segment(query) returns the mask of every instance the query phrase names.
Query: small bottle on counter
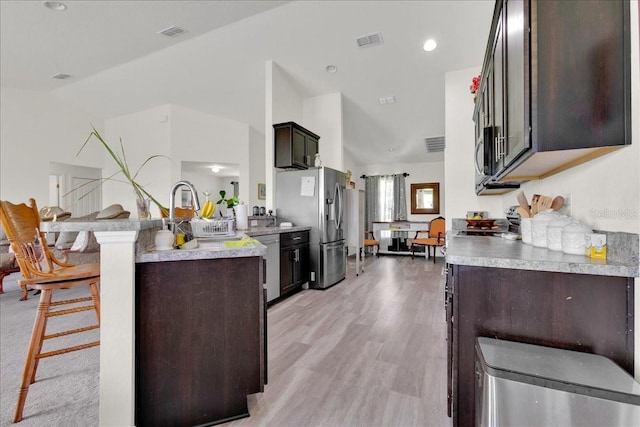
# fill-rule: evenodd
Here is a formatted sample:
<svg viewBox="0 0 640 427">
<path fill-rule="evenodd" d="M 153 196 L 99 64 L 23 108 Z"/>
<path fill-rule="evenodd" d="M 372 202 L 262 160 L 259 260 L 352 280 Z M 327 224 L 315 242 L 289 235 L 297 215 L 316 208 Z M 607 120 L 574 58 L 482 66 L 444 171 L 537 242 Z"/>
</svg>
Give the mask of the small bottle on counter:
<svg viewBox="0 0 640 427">
<path fill-rule="evenodd" d="M 606 234 L 589 234 L 590 242 L 589 255 L 591 258 L 602 259 L 606 259 L 607 255 L 606 238 Z"/>
</svg>

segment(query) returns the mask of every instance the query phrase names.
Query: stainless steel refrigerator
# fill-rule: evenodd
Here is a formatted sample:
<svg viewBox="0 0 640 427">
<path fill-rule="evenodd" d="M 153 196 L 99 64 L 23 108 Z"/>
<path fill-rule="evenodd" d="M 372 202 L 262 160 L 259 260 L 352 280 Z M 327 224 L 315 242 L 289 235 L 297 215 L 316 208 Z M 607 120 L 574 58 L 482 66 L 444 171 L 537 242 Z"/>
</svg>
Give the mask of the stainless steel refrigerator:
<svg viewBox="0 0 640 427">
<path fill-rule="evenodd" d="M 290 222 L 297 226 L 310 226 L 310 276 L 309 287 L 319 289 L 324 289 L 337 283 L 345 278 L 346 270 L 346 258 L 344 212 L 344 194 L 346 175 L 342 172 L 325 167 L 302 170 L 282 171 L 276 173 L 276 215 L 279 222 Z"/>
</svg>

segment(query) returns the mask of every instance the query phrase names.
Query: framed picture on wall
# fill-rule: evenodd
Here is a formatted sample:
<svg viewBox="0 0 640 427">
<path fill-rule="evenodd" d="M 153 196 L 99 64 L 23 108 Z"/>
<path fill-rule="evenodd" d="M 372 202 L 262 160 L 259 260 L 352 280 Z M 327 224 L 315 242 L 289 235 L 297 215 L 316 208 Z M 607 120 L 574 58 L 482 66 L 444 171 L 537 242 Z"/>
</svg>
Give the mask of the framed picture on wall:
<svg viewBox="0 0 640 427">
<path fill-rule="evenodd" d="M 266 198 L 266 184 L 262 183 L 258 183 L 258 199 L 261 200 L 265 200 Z"/>
</svg>

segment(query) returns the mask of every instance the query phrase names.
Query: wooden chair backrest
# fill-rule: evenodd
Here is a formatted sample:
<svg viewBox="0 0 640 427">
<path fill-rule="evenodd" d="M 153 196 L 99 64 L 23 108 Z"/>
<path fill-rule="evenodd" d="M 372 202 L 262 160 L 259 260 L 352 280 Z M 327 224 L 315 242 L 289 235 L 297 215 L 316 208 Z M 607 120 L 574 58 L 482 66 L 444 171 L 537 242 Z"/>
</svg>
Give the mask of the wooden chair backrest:
<svg viewBox="0 0 640 427">
<path fill-rule="evenodd" d="M 433 219 L 430 223 L 429 232 L 429 236 L 437 238 L 438 237 L 444 237 L 445 233 L 446 223 L 445 218 L 440 217 Z"/>
<path fill-rule="evenodd" d="M 53 275 L 53 263 L 63 266 L 69 265 L 60 262 L 48 249 L 48 245 L 44 234 L 39 229 L 41 220 L 35 199 L 30 198 L 30 207 L 23 203 L 16 205 L 7 201 L 0 201 L 0 221 L 10 243 L 23 276 L 28 279 L 38 276 L 48 277 Z"/>
</svg>

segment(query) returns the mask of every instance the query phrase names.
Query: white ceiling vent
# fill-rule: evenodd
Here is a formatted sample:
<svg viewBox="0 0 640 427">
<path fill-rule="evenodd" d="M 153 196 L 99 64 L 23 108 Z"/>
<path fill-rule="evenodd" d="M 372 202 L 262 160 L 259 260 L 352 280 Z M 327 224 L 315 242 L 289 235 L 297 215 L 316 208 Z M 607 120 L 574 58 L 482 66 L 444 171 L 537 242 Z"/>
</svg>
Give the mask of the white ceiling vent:
<svg viewBox="0 0 640 427">
<path fill-rule="evenodd" d="M 445 147 L 445 138 L 444 136 L 440 136 L 438 137 L 433 137 L 425 138 L 425 143 L 427 150 L 427 152 L 440 152 L 444 151 Z"/>
<path fill-rule="evenodd" d="M 71 78 L 72 76 L 67 74 L 61 73 L 59 73 L 52 76 L 50 77 L 54 79 L 58 79 L 62 80 Z"/>
<path fill-rule="evenodd" d="M 378 32 L 379 33 L 374 33 L 367 35 L 361 36 L 356 38 L 357 45 L 361 48 L 366 47 L 374 46 L 383 44 L 382 34 Z"/>
<path fill-rule="evenodd" d="M 185 32 L 185 30 L 179 27 L 173 26 L 172 26 L 157 32 L 159 33 L 156 34 L 161 34 L 169 37 L 173 37 L 181 34 Z"/>
</svg>

